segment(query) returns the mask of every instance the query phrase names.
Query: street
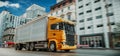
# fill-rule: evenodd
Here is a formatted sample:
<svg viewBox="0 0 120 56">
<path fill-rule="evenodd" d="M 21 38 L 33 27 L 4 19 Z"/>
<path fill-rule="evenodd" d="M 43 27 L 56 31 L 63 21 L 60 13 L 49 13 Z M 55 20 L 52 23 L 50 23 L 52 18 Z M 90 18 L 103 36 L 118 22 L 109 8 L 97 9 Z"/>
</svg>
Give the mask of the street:
<svg viewBox="0 0 120 56">
<path fill-rule="evenodd" d="M 73 50 L 67 53 L 62 51 L 54 52 L 56 53 L 52 52 L 38 51 L 27 51 L 23 50 L 21 51 L 17 51 L 12 48 L 0 48 L 0 56 L 120 56 L 120 50 L 99 50 L 93 49 L 95 50 L 89 49 L 81 49 Z"/>
</svg>

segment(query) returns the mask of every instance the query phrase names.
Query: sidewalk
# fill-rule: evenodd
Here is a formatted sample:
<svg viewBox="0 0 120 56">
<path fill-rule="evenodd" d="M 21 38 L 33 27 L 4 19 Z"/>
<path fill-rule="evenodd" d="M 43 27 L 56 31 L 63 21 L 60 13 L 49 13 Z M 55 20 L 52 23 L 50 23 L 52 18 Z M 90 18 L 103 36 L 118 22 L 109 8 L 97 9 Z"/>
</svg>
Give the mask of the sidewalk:
<svg viewBox="0 0 120 56">
<path fill-rule="evenodd" d="M 87 49 L 98 50 L 120 50 L 120 48 L 112 48 L 114 49 L 110 48 L 76 48 L 79 49 Z"/>
</svg>

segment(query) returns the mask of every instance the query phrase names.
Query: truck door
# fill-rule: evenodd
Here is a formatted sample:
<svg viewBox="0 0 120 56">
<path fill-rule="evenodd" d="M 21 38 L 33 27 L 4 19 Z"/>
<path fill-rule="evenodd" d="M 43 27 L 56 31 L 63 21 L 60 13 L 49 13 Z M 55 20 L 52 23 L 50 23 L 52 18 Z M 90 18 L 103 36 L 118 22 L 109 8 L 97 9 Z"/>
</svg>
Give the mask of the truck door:
<svg viewBox="0 0 120 56">
<path fill-rule="evenodd" d="M 60 39 L 60 35 L 61 35 L 60 31 L 59 27 L 60 29 L 59 24 L 60 23 L 55 23 L 57 24 L 53 24 L 52 23 L 51 28 L 50 34 L 52 39 Z"/>
</svg>

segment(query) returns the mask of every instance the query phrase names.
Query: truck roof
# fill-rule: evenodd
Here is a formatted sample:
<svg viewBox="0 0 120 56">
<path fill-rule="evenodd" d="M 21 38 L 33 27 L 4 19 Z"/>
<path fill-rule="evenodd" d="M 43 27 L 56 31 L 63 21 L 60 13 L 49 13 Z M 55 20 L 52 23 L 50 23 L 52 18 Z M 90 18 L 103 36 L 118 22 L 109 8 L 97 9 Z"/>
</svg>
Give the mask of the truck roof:
<svg viewBox="0 0 120 56">
<path fill-rule="evenodd" d="M 73 22 L 69 20 L 59 17 L 53 16 L 49 16 L 50 18 L 49 17 L 50 20 L 57 19 L 63 22 L 64 22 L 75 25 L 75 22 Z"/>
</svg>

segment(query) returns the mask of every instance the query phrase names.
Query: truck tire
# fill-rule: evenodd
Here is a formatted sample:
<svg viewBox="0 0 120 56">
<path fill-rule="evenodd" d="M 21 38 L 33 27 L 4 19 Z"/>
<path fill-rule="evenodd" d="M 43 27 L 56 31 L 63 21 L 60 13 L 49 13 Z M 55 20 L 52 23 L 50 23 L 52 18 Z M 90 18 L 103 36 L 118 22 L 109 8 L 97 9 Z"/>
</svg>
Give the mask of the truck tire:
<svg viewBox="0 0 120 56">
<path fill-rule="evenodd" d="M 63 50 L 66 52 L 70 52 L 70 50 Z"/>
<path fill-rule="evenodd" d="M 22 45 L 20 44 L 17 45 L 17 50 L 22 50 Z"/>
<path fill-rule="evenodd" d="M 50 45 L 50 51 L 52 52 L 56 52 L 56 46 L 55 42 L 51 42 Z"/>
<path fill-rule="evenodd" d="M 30 50 L 33 51 L 35 50 L 35 45 L 36 44 L 32 43 L 30 45 Z"/>
<path fill-rule="evenodd" d="M 30 44 L 28 43 L 27 42 L 25 47 L 27 51 L 28 50 L 29 52 L 30 48 Z"/>
</svg>

